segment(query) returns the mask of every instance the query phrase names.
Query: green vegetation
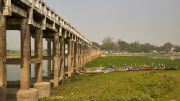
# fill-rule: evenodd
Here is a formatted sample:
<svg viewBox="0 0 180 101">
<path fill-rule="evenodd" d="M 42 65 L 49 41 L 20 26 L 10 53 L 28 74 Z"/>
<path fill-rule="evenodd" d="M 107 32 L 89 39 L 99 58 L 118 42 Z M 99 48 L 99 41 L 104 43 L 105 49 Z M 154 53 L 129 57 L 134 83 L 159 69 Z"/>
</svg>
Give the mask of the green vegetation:
<svg viewBox="0 0 180 101">
<path fill-rule="evenodd" d="M 65 83 L 61 85 L 57 88 L 53 88 L 50 98 L 44 98 L 39 100 L 42 101 L 59 101 L 63 100 L 68 101 L 121 101 L 142 101 L 161 100 L 163 101 L 168 99 L 169 100 L 177 100 L 179 99 L 178 95 L 179 89 L 178 91 L 174 88 L 180 88 L 176 86 L 178 86 L 178 82 L 176 80 L 176 76 L 179 75 L 180 71 L 131 71 L 128 71 L 124 72 L 113 72 L 106 74 L 101 74 L 94 76 L 90 77 L 85 75 L 80 75 L 76 78 L 65 79 Z M 171 75 L 168 74 L 171 73 Z"/>
<path fill-rule="evenodd" d="M 103 67 L 108 67 L 109 62 L 110 63 L 113 64 L 118 67 L 123 67 L 123 63 L 125 63 L 129 65 L 133 64 L 132 65 L 134 66 L 139 64 L 140 65 L 142 65 L 142 63 L 150 66 L 153 64 L 151 63 L 156 63 L 157 66 L 160 63 L 165 64 L 168 68 L 171 64 L 172 67 L 176 67 L 176 65 L 177 63 L 179 67 L 180 66 L 180 62 L 179 60 L 175 60 L 161 59 L 155 59 L 143 58 L 131 57 L 123 56 L 125 57 L 117 56 L 108 56 L 106 57 L 99 57 L 86 64 L 85 66 L 90 68 L 91 67 L 100 67 L 100 63 L 102 66 Z"/>
<path fill-rule="evenodd" d="M 143 52 L 147 53 L 151 52 L 151 50 L 163 51 L 170 52 L 170 51 L 172 47 L 176 48 L 172 51 L 175 52 L 180 52 L 180 46 L 171 44 L 170 42 L 165 43 L 164 45 L 159 47 L 155 45 L 151 45 L 150 43 L 146 43 L 142 44 L 138 42 L 140 41 L 136 41 L 131 43 L 127 43 L 127 42 L 120 39 L 120 38 L 116 40 L 116 42 L 113 41 L 114 38 L 109 36 L 107 36 L 103 38 L 102 43 L 101 45 L 100 45 L 95 42 L 92 43 L 95 44 L 95 45 L 100 47 L 103 50 L 108 50 L 106 51 L 113 50 L 122 52 L 123 51 L 127 51 L 132 53 L 137 52 L 135 53 Z"/>
<path fill-rule="evenodd" d="M 95 45 L 98 47 L 100 47 L 100 45 L 98 43 L 94 42 L 91 43 Z"/>
<path fill-rule="evenodd" d="M 124 71 L 112 72 L 105 74 L 100 74 L 93 76 L 83 75 L 79 75 L 76 77 L 73 76 L 72 78 L 65 79 L 63 84 L 62 84 L 57 88 L 52 88 L 51 93 L 51 97 L 45 98 L 41 98 L 40 101 L 62 101 L 60 100 L 67 101 L 149 101 L 156 100 L 161 101 L 180 100 L 180 95 L 179 97 L 180 89 L 180 71 L 179 69 L 177 70 L 160 70 L 138 71 Z M 146 64 L 151 66 L 152 62 L 157 64 L 161 63 L 166 64 L 166 66 L 172 65 L 173 68 L 177 63 L 180 67 L 180 60 L 157 59 L 154 59 L 142 58 L 142 56 L 118 56 L 114 54 L 102 54 L 106 57 L 99 57 L 87 64 L 86 63 L 86 67 L 98 67 L 101 65 L 100 64 L 105 67 L 107 67 L 109 62 L 110 63 L 114 64 L 117 66 L 122 67 L 123 63 L 126 63 L 130 65 L 139 64 L 145 63 Z M 152 56 L 154 55 L 147 54 L 143 54 L 146 56 Z M 153 56 L 158 56 L 157 54 Z M 162 55 L 160 56 L 164 56 L 166 55 Z"/>
</svg>

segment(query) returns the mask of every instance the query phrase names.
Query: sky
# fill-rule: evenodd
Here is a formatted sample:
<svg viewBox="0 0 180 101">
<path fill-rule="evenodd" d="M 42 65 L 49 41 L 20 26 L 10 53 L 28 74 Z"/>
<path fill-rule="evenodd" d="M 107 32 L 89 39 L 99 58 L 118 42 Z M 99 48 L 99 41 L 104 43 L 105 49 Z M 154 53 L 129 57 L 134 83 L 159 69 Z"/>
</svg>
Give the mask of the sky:
<svg viewBox="0 0 180 101">
<path fill-rule="evenodd" d="M 96 42 L 102 44 L 103 37 L 109 36 L 113 37 L 115 42 L 118 38 L 129 43 L 133 42 L 138 41 L 143 44 L 145 43 L 149 43 L 153 45 L 161 46 L 165 44 L 163 43 L 169 42 L 175 45 L 180 45 L 180 0 L 43 0 L 50 8 L 54 9 L 57 14 L 61 15 L 63 19 L 64 19 L 79 31 L 83 35 L 92 42 Z M 15 31 L 7 31 L 7 49 L 16 49 L 16 48 L 20 49 L 20 36 L 19 32 Z M 44 39 L 43 44 L 43 48 L 46 49 L 47 44 Z M 17 37 L 19 34 L 19 39 L 13 37 Z M 34 44 L 32 41 L 32 48 Z M 15 42 L 19 42 L 18 44 Z"/>
</svg>

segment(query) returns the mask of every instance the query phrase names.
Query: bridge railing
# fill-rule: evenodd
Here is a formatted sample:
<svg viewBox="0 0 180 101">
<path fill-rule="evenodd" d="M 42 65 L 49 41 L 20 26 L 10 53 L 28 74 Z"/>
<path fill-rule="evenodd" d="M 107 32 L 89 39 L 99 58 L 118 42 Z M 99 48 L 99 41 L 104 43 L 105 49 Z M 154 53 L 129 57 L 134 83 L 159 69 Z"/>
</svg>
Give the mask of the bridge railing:
<svg viewBox="0 0 180 101">
<path fill-rule="evenodd" d="M 47 3 L 41 0 L 20 0 L 20 1 L 25 3 L 26 5 L 28 4 L 30 6 L 29 4 L 33 5 L 33 9 L 39 12 L 44 15 L 45 15 L 46 19 L 47 18 L 56 24 L 61 26 L 65 29 L 69 31 L 78 37 L 82 40 L 86 42 L 91 45 L 92 43 L 77 31 L 76 28 L 75 28 L 70 25 L 71 24 L 65 21 L 67 20 L 65 20 L 59 15 L 55 12 L 56 11 L 52 9 L 46 4 Z M 51 26 L 51 28 L 53 28 L 57 30 L 57 28 L 52 26 Z M 50 27 L 50 26 L 50 25 L 45 25 L 48 26 Z M 36 25 L 40 26 L 37 24 L 36 24 Z"/>
</svg>

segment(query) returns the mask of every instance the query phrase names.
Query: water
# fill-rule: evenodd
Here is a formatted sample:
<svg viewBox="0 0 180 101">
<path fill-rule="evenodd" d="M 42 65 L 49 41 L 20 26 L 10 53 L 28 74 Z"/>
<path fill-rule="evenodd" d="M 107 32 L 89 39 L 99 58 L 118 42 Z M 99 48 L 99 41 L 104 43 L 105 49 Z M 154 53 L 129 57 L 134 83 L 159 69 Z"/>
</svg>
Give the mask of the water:
<svg viewBox="0 0 180 101">
<path fill-rule="evenodd" d="M 146 58 L 159 59 L 165 59 L 176 60 L 180 60 L 180 56 L 171 56 L 163 57 L 159 57 L 153 56 L 155 57 L 146 57 Z"/>
<path fill-rule="evenodd" d="M 127 57 L 130 58 L 145 58 L 158 59 L 163 59 L 176 60 L 180 60 L 180 56 L 163 56 L 165 57 L 161 56 L 163 57 L 155 56 L 153 57 Z"/>
<path fill-rule="evenodd" d="M 20 80 L 20 65 L 6 65 L 7 71 L 7 81 L 12 81 L 15 80 L 13 81 Z M 47 60 L 43 60 L 42 70 L 46 71 L 41 75 L 46 76 L 47 76 Z M 35 77 L 34 64 L 31 64 L 31 78 L 34 77 Z"/>
</svg>

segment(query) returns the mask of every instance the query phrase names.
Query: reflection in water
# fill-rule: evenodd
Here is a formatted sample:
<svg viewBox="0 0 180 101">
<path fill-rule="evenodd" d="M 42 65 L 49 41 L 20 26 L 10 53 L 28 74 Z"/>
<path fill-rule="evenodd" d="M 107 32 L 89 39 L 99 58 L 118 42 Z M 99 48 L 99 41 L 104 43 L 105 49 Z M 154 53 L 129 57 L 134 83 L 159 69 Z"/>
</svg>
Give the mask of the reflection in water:
<svg viewBox="0 0 180 101">
<path fill-rule="evenodd" d="M 146 58 L 159 59 L 165 59 L 176 60 L 180 60 L 180 56 L 174 56 L 162 57 L 157 57 L 153 56 L 155 57 L 146 57 Z"/>
<path fill-rule="evenodd" d="M 9 64 L 6 65 L 7 71 L 7 81 L 12 81 L 15 80 L 13 81 L 20 80 L 20 65 L 7 65 Z M 41 75 L 44 76 L 48 76 L 47 71 L 48 73 L 47 68 L 47 60 L 43 60 L 42 70 L 45 72 Z M 35 77 L 35 68 L 34 70 L 35 65 L 33 64 L 31 64 L 31 78 L 34 77 Z M 52 70 L 53 63 L 51 60 L 51 68 Z M 65 63 L 67 66 L 67 61 Z"/>
<path fill-rule="evenodd" d="M 13 81 L 20 80 L 20 65 L 6 65 L 7 71 L 7 81 L 12 81 L 15 80 Z M 47 60 L 43 60 L 43 63 L 42 70 L 44 70 L 44 74 L 43 72 L 42 76 L 47 76 Z M 35 70 L 34 69 L 35 65 L 33 64 L 31 64 L 31 78 L 34 77 L 35 77 Z"/>
</svg>

